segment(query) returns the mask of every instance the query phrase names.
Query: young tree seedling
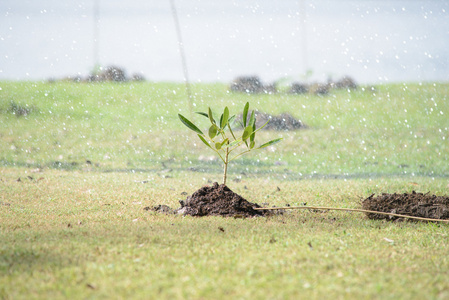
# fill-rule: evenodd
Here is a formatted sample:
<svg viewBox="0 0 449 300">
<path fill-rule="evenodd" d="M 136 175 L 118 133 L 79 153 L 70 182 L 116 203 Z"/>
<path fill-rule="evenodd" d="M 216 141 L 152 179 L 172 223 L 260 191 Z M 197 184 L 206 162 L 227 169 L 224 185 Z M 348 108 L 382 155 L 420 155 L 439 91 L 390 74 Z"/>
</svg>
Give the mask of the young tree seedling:
<svg viewBox="0 0 449 300">
<path fill-rule="evenodd" d="M 196 113 L 207 118 L 211 124 L 206 135 L 200 129 L 189 120 L 179 113 L 178 116 L 183 124 L 197 134 L 199 138 L 206 146 L 214 151 L 220 158 L 224 164 L 223 183 L 225 186 L 226 184 L 228 165 L 231 161 L 254 150 L 261 149 L 275 144 L 281 141 L 283 138 L 278 138 L 265 143 L 257 147 L 255 141 L 256 133 L 265 126 L 267 125 L 268 121 L 261 127 L 256 129 L 256 119 L 254 109 L 251 113 L 249 120 L 248 121 L 249 103 L 247 102 L 243 109 L 242 118 L 242 122 L 239 122 L 243 130 L 241 136 L 237 137 L 234 133 L 231 126 L 235 119 L 235 115 L 230 117 L 228 107 L 225 107 L 218 123 L 214 117 L 211 108 L 208 108 L 208 113 L 200 112 Z M 231 155 L 232 152 L 242 146 L 243 149 L 237 154 Z"/>
</svg>

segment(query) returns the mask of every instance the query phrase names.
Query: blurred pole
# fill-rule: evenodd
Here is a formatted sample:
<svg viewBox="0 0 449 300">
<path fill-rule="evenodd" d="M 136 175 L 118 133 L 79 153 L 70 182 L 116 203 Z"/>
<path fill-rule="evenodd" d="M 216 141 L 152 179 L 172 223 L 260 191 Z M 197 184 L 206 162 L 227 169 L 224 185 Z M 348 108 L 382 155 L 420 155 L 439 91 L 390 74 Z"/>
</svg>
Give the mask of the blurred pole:
<svg viewBox="0 0 449 300">
<path fill-rule="evenodd" d="M 306 9 L 305 0 L 300 0 L 299 3 L 300 7 L 299 9 L 299 13 L 301 25 L 301 34 L 300 32 L 301 38 L 301 53 L 302 65 L 305 76 L 308 72 L 307 49 L 307 40 L 306 19 Z"/>
<path fill-rule="evenodd" d="M 99 0 L 94 0 L 94 6 L 93 10 L 94 20 L 94 39 L 93 50 L 94 66 L 94 70 L 95 74 L 98 70 L 99 66 L 99 19 L 100 15 L 99 6 Z"/>
<path fill-rule="evenodd" d="M 178 44 L 181 58 L 182 62 L 182 66 L 183 70 L 186 89 L 186 93 L 188 98 L 189 110 L 191 120 L 193 120 L 193 111 L 192 98 L 189 79 L 187 66 L 186 59 L 184 51 L 184 47 L 182 39 L 181 30 L 175 5 L 174 0 L 170 0 L 171 8 L 173 17 L 175 24 L 178 41 Z"/>
</svg>

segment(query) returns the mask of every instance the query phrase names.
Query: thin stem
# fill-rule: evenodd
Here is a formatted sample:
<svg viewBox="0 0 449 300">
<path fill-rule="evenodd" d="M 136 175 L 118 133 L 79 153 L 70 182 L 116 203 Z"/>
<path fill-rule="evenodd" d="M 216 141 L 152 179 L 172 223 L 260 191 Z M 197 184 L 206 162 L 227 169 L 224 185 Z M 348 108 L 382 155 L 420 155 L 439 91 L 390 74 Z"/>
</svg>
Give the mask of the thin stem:
<svg viewBox="0 0 449 300">
<path fill-rule="evenodd" d="M 227 125 L 228 127 L 230 132 L 234 139 L 235 140 L 237 140 L 235 136 L 229 123 L 229 121 Z"/>
<path fill-rule="evenodd" d="M 288 209 L 306 209 L 327 210 L 336 210 L 343 211 L 360 212 L 385 215 L 400 217 L 403 218 L 407 218 L 420 220 L 424 221 L 441 222 L 449 223 L 449 219 L 437 219 L 418 217 L 406 215 L 391 213 L 383 212 L 368 210 L 361 209 L 339 208 L 324 207 L 310 206 L 302 206 L 298 207 L 287 207 L 265 208 L 253 208 L 256 210 L 267 210 Z"/>
<path fill-rule="evenodd" d="M 216 153 L 217 153 L 217 154 L 224 163 L 225 163 L 225 161 L 219 152 L 220 151 L 215 150 L 217 149 L 211 148 L 213 147 L 209 145 L 212 150 Z M 207 138 L 208 140 L 214 144 L 215 143 L 213 139 L 212 139 L 208 136 L 203 135 L 203 137 Z"/>
<path fill-rule="evenodd" d="M 214 150 L 216 149 L 211 148 L 216 154 L 217 152 L 217 154 L 224 163 L 225 163 L 225 160 L 219 152 L 220 151 Z"/>
<path fill-rule="evenodd" d="M 247 150 L 245 151 L 240 153 L 230 159 L 229 161 L 231 161 L 242 155 L 251 151 L 252 150 Z"/>
<path fill-rule="evenodd" d="M 174 20 L 176 32 L 178 40 L 178 45 L 182 63 L 182 65 L 184 76 L 186 92 L 188 100 L 190 116 L 190 118 L 193 122 L 194 118 L 193 112 L 192 95 L 190 85 L 188 70 L 187 66 L 186 57 L 184 49 L 184 44 L 182 38 L 181 29 L 175 3 L 174 0 L 170 0 L 172 15 Z"/>
<path fill-rule="evenodd" d="M 224 166 L 223 183 L 225 185 L 226 185 L 227 173 L 227 169 L 229 161 L 228 159 L 229 155 L 229 148 L 226 148 L 226 152 Z"/>
<path fill-rule="evenodd" d="M 237 144 L 236 146 L 232 147 L 228 147 L 229 151 L 229 154 L 237 148 L 241 146 L 241 143 Z M 230 161 L 234 160 L 232 159 L 228 160 Z"/>
<path fill-rule="evenodd" d="M 218 151 L 214 150 L 218 155 L 223 162 L 224 164 L 225 162 L 225 161 L 221 155 Z"/>
<path fill-rule="evenodd" d="M 99 58 L 99 23 L 100 15 L 99 4 L 99 0 L 95 0 L 94 5 L 94 12 L 93 10 L 94 16 L 94 54 L 94 75 L 98 75 L 97 72 L 99 72 L 98 68 L 100 67 Z"/>
</svg>

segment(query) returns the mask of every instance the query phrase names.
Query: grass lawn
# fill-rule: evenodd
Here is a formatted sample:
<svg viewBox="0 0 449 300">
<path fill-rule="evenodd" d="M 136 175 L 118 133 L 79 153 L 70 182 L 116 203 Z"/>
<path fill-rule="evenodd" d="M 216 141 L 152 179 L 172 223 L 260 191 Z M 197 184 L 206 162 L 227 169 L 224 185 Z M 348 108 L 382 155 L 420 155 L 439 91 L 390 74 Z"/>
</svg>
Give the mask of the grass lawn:
<svg viewBox="0 0 449 300">
<path fill-rule="evenodd" d="M 193 299 L 283 299 L 312 298 L 447 299 L 449 295 L 449 233 L 447 224 L 405 222 L 397 223 L 369 220 L 363 214 L 331 211 L 290 211 L 283 215 L 264 218 L 242 219 L 212 217 L 196 218 L 159 214 L 143 209 L 159 204 L 177 207 L 179 201 L 205 184 L 221 180 L 221 165 L 193 134 L 178 121 L 177 112 L 189 116 L 189 107 L 182 84 L 162 83 L 88 84 L 29 82 L 0 82 L 0 258 L 0 299 L 92 298 Z M 379 85 L 374 92 L 360 88 L 355 91 L 340 90 L 323 97 L 311 95 L 246 95 L 229 93 L 224 84 L 197 84 L 193 86 L 193 110 L 205 111 L 209 105 L 218 112 L 227 105 L 232 113 L 239 113 L 248 100 L 253 108 L 274 114 L 288 112 L 308 125 L 309 129 L 292 132 L 262 132 L 261 142 L 283 136 L 283 142 L 230 164 L 228 186 L 251 202 L 262 203 L 360 208 L 360 201 L 374 193 L 430 192 L 437 195 L 447 195 L 449 190 L 449 83 Z"/>
</svg>

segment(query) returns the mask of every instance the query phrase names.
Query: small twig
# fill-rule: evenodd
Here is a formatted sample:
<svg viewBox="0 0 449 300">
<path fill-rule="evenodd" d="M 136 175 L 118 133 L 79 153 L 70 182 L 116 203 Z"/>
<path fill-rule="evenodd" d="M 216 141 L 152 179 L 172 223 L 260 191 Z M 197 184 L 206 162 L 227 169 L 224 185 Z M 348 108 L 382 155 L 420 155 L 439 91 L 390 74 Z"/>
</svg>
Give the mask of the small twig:
<svg viewBox="0 0 449 300">
<path fill-rule="evenodd" d="M 188 100 L 189 108 L 190 118 L 192 121 L 194 116 L 193 113 L 192 95 L 191 91 L 188 71 L 185 52 L 184 49 L 184 44 L 182 38 L 181 29 L 175 3 L 174 0 L 170 0 L 171 10 L 172 10 L 172 14 L 175 24 L 175 25 L 178 41 L 179 52 L 181 57 L 182 65 L 184 76 L 186 92 Z"/>
<path fill-rule="evenodd" d="M 349 211 L 355 212 L 359 212 L 377 214 L 393 216 L 397 217 L 414 219 L 423 221 L 442 222 L 449 223 L 449 219 L 439 219 L 425 218 L 413 216 L 391 213 L 375 211 L 361 209 L 339 208 L 324 207 L 306 206 L 300 206 L 298 207 L 285 207 L 263 208 L 253 208 L 256 210 L 269 210 L 290 209 L 306 209 L 327 210 Z"/>
</svg>

